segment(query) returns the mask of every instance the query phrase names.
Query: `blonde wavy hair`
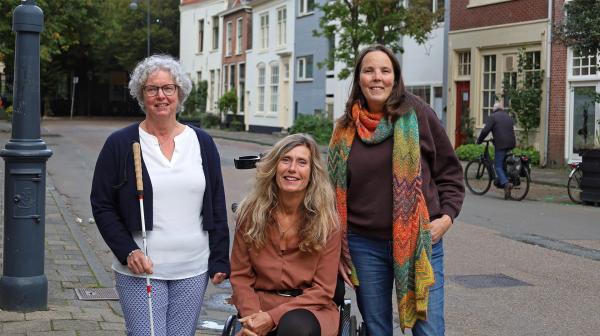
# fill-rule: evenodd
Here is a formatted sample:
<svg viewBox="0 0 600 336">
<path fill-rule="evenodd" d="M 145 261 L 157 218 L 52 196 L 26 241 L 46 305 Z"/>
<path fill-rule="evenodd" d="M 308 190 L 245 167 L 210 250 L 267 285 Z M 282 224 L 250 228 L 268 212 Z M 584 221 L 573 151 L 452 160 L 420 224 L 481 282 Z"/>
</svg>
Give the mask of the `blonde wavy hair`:
<svg viewBox="0 0 600 336">
<path fill-rule="evenodd" d="M 303 202 L 304 212 L 303 224 L 299 230 L 300 243 L 299 247 L 301 251 L 308 252 L 317 251 L 324 247 L 330 234 L 339 228 L 339 223 L 335 203 L 334 191 L 320 157 L 318 146 L 312 137 L 306 134 L 292 134 L 277 142 L 274 146 L 257 164 L 257 170 L 254 184 L 251 190 L 241 203 L 236 212 L 237 230 L 243 230 L 243 238 L 247 244 L 259 249 L 266 245 L 270 228 L 274 225 L 273 211 L 278 205 L 278 193 L 279 189 L 276 183 L 276 174 L 278 164 L 284 155 L 297 146 L 306 146 L 310 152 L 310 178 Z"/>
</svg>

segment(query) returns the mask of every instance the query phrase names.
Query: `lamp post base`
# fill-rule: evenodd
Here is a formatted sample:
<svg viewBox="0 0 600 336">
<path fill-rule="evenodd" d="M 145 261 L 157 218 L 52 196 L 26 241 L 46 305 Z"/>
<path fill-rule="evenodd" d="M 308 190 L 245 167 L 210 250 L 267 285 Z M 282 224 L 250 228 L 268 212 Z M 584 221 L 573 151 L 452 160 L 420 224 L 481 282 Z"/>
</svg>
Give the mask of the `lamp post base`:
<svg viewBox="0 0 600 336">
<path fill-rule="evenodd" d="M 0 278 L 0 309 L 10 311 L 30 312 L 34 311 L 47 310 L 47 301 L 48 285 L 46 275 L 40 275 L 31 277 L 16 277 L 4 276 Z"/>
</svg>

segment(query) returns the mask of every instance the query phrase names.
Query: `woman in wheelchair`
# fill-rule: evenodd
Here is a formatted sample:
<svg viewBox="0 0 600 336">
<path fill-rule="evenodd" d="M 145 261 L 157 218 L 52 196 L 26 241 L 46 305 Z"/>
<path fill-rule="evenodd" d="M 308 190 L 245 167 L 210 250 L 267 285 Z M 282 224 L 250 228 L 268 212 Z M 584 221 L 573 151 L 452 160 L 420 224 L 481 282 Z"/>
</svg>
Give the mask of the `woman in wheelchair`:
<svg viewBox="0 0 600 336">
<path fill-rule="evenodd" d="M 232 302 L 238 310 L 243 328 L 237 335 L 284 335 L 288 336 L 305 335 L 338 335 L 339 311 L 333 300 L 340 257 L 341 235 L 334 203 L 334 194 L 326 171 L 321 161 L 317 144 L 309 135 L 295 134 L 280 140 L 258 164 L 255 182 L 251 191 L 236 210 L 237 222 L 231 257 L 231 282 L 233 290 Z"/>
</svg>

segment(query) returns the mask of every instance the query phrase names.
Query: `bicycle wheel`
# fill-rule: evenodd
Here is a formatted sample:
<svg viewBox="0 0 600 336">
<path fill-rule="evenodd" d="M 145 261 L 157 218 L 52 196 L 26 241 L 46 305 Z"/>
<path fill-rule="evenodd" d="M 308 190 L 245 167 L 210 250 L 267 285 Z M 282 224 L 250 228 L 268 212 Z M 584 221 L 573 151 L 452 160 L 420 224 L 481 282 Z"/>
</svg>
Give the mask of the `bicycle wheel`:
<svg viewBox="0 0 600 336">
<path fill-rule="evenodd" d="M 582 172 L 580 168 L 581 167 L 577 167 L 574 172 L 570 176 L 568 182 L 567 188 L 569 197 L 574 203 L 578 204 L 582 204 L 581 195 L 581 189 L 580 185 L 582 177 Z"/>
<path fill-rule="evenodd" d="M 519 181 L 515 181 L 511 180 L 516 177 L 514 177 L 510 180 L 513 184 L 513 188 L 511 189 L 509 198 L 513 200 L 520 201 L 524 199 L 528 193 L 530 186 L 530 177 L 529 173 L 526 169 L 522 177 L 520 173 L 517 180 Z"/>
<path fill-rule="evenodd" d="M 472 161 L 468 163 L 465 169 L 464 176 L 466 184 L 469 190 L 474 194 L 479 195 L 483 195 L 490 189 L 492 180 L 492 174 L 488 167 L 483 163 L 478 160 L 476 161 Z"/>
</svg>

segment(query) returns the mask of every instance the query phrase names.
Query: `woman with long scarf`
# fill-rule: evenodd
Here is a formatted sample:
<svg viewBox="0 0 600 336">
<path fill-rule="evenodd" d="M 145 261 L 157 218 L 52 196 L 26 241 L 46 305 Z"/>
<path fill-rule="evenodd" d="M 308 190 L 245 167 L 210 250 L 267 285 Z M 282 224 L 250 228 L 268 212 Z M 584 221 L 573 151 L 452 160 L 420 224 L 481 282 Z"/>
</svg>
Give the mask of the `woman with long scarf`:
<svg viewBox="0 0 600 336">
<path fill-rule="evenodd" d="M 443 245 L 442 238 L 460 212 L 464 196 L 461 166 L 441 122 L 428 104 L 405 90 L 398 60 L 387 47 L 375 45 L 362 50 L 354 70 L 353 84 L 344 115 L 337 121 L 329 148 L 328 168 L 336 190 L 337 207 L 343 232 L 342 252 L 340 272 L 346 283 L 356 289 L 358 305 L 369 335 L 385 336 L 393 334 L 392 289 L 395 283 L 400 329 L 411 328 L 414 336 L 444 335 Z"/>
</svg>

